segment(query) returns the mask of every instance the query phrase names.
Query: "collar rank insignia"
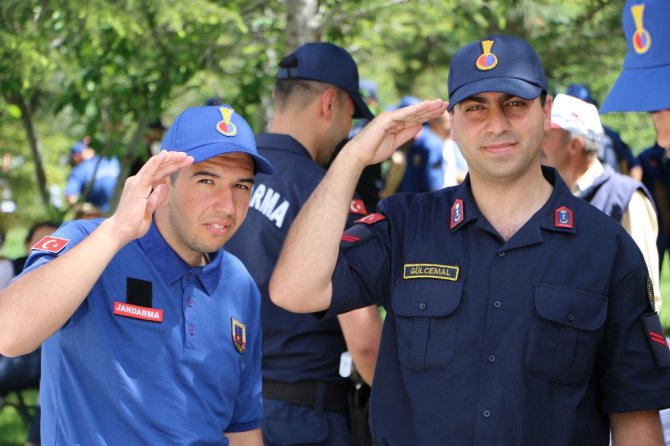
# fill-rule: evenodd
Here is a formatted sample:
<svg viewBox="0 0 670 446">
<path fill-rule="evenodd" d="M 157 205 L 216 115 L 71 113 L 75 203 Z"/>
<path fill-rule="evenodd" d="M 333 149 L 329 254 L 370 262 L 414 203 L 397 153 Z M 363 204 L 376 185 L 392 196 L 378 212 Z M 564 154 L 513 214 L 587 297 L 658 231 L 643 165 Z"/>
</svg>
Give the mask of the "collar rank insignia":
<svg viewBox="0 0 670 446">
<path fill-rule="evenodd" d="M 632 45 L 637 54 L 643 54 L 647 52 L 651 45 L 651 37 L 648 31 L 643 27 L 643 18 L 645 6 L 644 4 L 639 4 L 631 6 L 631 11 L 635 25 L 636 30 L 632 37 Z"/>
<path fill-rule="evenodd" d="M 350 208 L 349 212 L 353 214 L 364 215 L 368 213 L 364 203 L 361 199 L 353 199 L 350 204 Z"/>
<path fill-rule="evenodd" d="M 495 42 L 492 40 L 485 40 L 481 42 L 482 48 L 482 53 L 477 59 L 475 64 L 478 69 L 482 71 L 487 71 L 492 69 L 496 67 L 498 63 L 498 59 L 496 55 L 491 52 L 493 46 Z"/>
<path fill-rule="evenodd" d="M 459 225 L 464 219 L 464 214 L 463 199 L 456 199 L 454 203 L 451 208 L 450 221 L 450 229 L 452 229 Z"/>
<path fill-rule="evenodd" d="M 56 237 L 49 236 L 45 236 L 37 242 L 32 248 L 32 250 L 50 252 L 56 254 L 63 250 L 66 247 L 70 240 Z"/>
<path fill-rule="evenodd" d="M 568 208 L 563 206 L 555 210 L 555 219 L 554 226 L 558 228 L 566 228 L 573 229 L 574 227 L 573 216 L 573 212 Z"/>
<path fill-rule="evenodd" d="M 231 122 L 234 111 L 231 107 L 223 106 L 219 108 L 219 110 L 222 116 L 223 120 L 218 122 L 216 126 L 216 130 L 220 133 L 226 136 L 235 136 L 237 133 L 237 129 L 234 123 Z"/>
<path fill-rule="evenodd" d="M 375 213 L 371 213 L 366 216 L 361 218 L 354 221 L 354 223 L 364 223 L 369 225 L 386 218 L 383 214 Z"/>
<path fill-rule="evenodd" d="M 233 342 L 235 346 L 239 353 L 243 353 L 246 348 L 246 328 L 244 324 L 237 320 L 231 317 L 232 326 L 232 330 L 231 328 Z"/>
</svg>

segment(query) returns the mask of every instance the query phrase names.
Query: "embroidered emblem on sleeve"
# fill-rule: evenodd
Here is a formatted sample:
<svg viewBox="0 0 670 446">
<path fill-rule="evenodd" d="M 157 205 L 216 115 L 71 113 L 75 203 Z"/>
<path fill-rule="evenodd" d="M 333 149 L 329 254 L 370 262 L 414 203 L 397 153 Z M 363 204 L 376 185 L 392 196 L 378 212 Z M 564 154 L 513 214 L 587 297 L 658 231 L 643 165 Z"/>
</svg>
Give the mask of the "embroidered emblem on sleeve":
<svg viewBox="0 0 670 446">
<path fill-rule="evenodd" d="M 243 353 L 246 348 L 246 329 L 245 324 L 231 317 L 232 325 L 232 330 L 231 328 L 233 342 L 235 346 L 239 353 Z"/>
</svg>

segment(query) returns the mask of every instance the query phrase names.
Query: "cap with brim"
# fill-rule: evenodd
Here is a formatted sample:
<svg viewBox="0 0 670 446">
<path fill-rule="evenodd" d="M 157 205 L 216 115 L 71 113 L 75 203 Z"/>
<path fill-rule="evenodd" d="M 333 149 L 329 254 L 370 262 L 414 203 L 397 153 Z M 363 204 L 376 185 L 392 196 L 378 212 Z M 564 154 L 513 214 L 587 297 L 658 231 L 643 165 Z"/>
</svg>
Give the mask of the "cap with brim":
<svg viewBox="0 0 670 446">
<path fill-rule="evenodd" d="M 600 109 L 600 113 L 615 112 L 649 112 L 670 109 L 670 89 L 665 88 L 670 78 L 670 27 L 667 22 L 670 15 L 670 0 L 628 0 L 622 12 L 622 21 L 628 47 L 621 73 L 605 99 Z"/>
<path fill-rule="evenodd" d="M 161 144 L 162 149 L 170 151 L 182 151 L 193 157 L 195 164 L 217 156 L 232 153 L 245 153 L 253 158 L 256 173 L 273 174 L 272 165 L 258 153 L 253 132 L 247 122 L 228 105 L 192 107 L 182 112 L 168 130 Z"/>
<path fill-rule="evenodd" d="M 277 75 L 277 79 L 301 79 L 312 80 L 329 84 L 337 87 L 349 93 L 355 105 L 354 118 L 363 118 L 371 120 L 374 116 L 363 99 L 359 90 L 359 77 L 357 65 L 349 53 L 344 49 L 336 45 L 325 42 L 313 42 L 302 45 L 289 55 L 282 59 Z"/>
<path fill-rule="evenodd" d="M 474 95 L 486 92 L 495 92 L 506 93 L 526 99 L 534 99 L 547 89 L 546 78 L 541 60 L 530 44 L 523 39 L 515 36 L 499 34 L 489 36 L 465 46 L 457 51 L 452 58 L 450 66 L 448 83 L 449 95 L 449 111 L 453 110 L 454 106 L 463 100 Z"/>
<path fill-rule="evenodd" d="M 508 78 L 488 78 L 465 85 L 457 90 L 450 98 L 449 103 L 449 110 L 453 110 L 453 106 L 467 98 L 485 92 L 496 92 L 505 93 L 525 99 L 533 99 L 539 96 L 544 89 L 543 88 L 529 83 L 523 80 Z"/>
</svg>

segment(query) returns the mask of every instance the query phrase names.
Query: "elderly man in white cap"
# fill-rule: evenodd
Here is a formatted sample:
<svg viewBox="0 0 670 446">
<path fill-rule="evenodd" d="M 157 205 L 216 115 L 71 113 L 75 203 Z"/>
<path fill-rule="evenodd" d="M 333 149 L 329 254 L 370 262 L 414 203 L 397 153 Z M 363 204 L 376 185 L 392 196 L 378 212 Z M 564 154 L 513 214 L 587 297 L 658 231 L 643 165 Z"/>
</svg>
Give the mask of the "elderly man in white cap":
<svg viewBox="0 0 670 446">
<path fill-rule="evenodd" d="M 596 106 L 567 94 L 558 94 L 554 100 L 551 115 L 552 125 L 550 130 L 546 132 L 542 147 L 542 159 L 545 164 L 555 167 L 573 193 L 620 222 L 639 247 L 645 259 L 653 285 L 654 294 L 657 310 L 661 304 L 659 285 L 659 261 L 656 246 L 658 227 L 655 209 L 650 195 L 644 185 L 628 176 L 617 173 L 608 165 L 603 165 L 598 158 L 598 150 L 604 133 Z"/>
</svg>

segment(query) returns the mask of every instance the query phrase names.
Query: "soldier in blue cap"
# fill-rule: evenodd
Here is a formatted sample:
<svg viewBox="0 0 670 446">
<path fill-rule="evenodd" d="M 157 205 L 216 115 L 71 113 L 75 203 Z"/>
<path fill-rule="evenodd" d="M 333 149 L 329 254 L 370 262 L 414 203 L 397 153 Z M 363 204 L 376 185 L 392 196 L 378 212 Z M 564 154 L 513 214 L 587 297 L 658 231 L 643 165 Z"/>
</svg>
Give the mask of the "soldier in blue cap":
<svg viewBox="0 0 670 446">
<path fill-rule="evenodd" d="M 642 181 L 651 193 L 656 205 L 659 228 L 657 242 L 659 265 L 661 269 L 670 241 L 670 161 L 668 157 L 670 148 L 670 28 L 667 24 L 670 13 L 670 3 L 662 0 L 628 0 L 622 12 L 622 22 L 627 44 L 627 49 L 621 73 L 608 94 L 600 110 L 601 113 L 616 112 L 648 112 L 656 130 L 656 144 L 637 155 L 643 170 Z M 670 440 L 670 411 L 664 409 L 662 416 L 666 440 Z"/>
<path fill-rule="evenodd" d="M 642 181 L 651 193 L 657 208 L 659 231 L 657 242 L 660 264 L 662 266 L 670 237 L 670 164 L 667 153 L 670 148 L 670 90 L 667 83 L 670 78 L 670 29 L 667 25 L 667 20 L 670 15 L 670 3 L 662 0 L 632 0 L 627 2 L 622 12 L 622 21 L 627 43 L 627 49 L 621 73 L 602 104 L 600 113 L 617 112 L 649 112 L 656 130 L 656 144 L 640 153 L 638 157 L 643 170 Z"/>
<path fill-rule="evenodd" d="M 398 194 L 381 202 L 378 210 L 341 235 L 349 197 L 363 166 L 389 156 L 394 148 L 417 133 L 422 122 L 444 111 L 446 104 L 440 99 L 381 114 L 344 148 L 292 227 L 269 286 L 276 303 L 292 311 L 325 312 L 324 318 L 376 302 L 387 309 L 371 401 L 371 428 L 376 445 L 540 445 L 608 445 L 611 432 L 614 445 L 663 444 L 657 409 L 670 406 L 670 353 L 654 309 L 646 265 L 634 241 L 616 221 L 572 195 L 554 169 L 540 166 L 540 150 L 545 131 L 551 129 L 551 101 L 541 60 L 529 44 L 521 38 L 497 34 L 469 44 L 453 54 L 449 75 L 449 103 L 455 138 L 470 168 L 463 184 L 424 194 Z"/>
<path fill-rule="evenodd" d="M 239 259 L 221 249 L 241 224 L 248 208 L 255 172 L 271 174 L 271 165 L 257 153 L 252 129 L 229 106 L 191 107 L 178 116 L 162 142 L 163 151 L 149 159 L 137 174 L 126 181 L 117 210 L 107 219 L 69 221 L 34 246 L 23 273 L 0 293 L 0 353 L 8 355 L 22 355 L 42 345 L 42 378 L 40 392 L 42 411 L 42 443 L 52 445 L 142 444 L 263 445 L 260 430 L 262 411 L 260 362 L 261 336 L 259 316 L 260 295 L 257 287 Z"/>
<path fill-rule="evenodd" d="M 372 119 L 372 114 L 360 94 L 357 64 L 345 49 L 330 43 L 305 43 L 281 60 L 273 93 L 274 105 L 273 116 L 267 132 L 257 135 L 259 152 L 273 163 L 276 171 L 272 176 L 258 175 L 251 199 L 249 216 L 226 248 L 242 260 L 261 290 L 261 319 L 263 330 L 263 396 L 264 406 L 263 435 L 266 446 L 296 444 L 347 446 L 351 445 L 349 397 L 353 381 L 339 374 L 341 355 L 348 350 L 357 369 L 367 384 L 371 383 L 381 332 L 381 321 L 377 306 L 370 306 L 337 318 L 322 321 L 311 315 L 300 315 L 288 312 L 272 303 L 268 289 L 268 283 L 285 237 L 298 212 L 325 174 L 324 164 L 328 162 L 338 143 L 347 137 L 352 127 L 352 118 Z M 351 222 L 366 215 L 366 206 L 351 192 L 347 219 Z"/>
</svg>

